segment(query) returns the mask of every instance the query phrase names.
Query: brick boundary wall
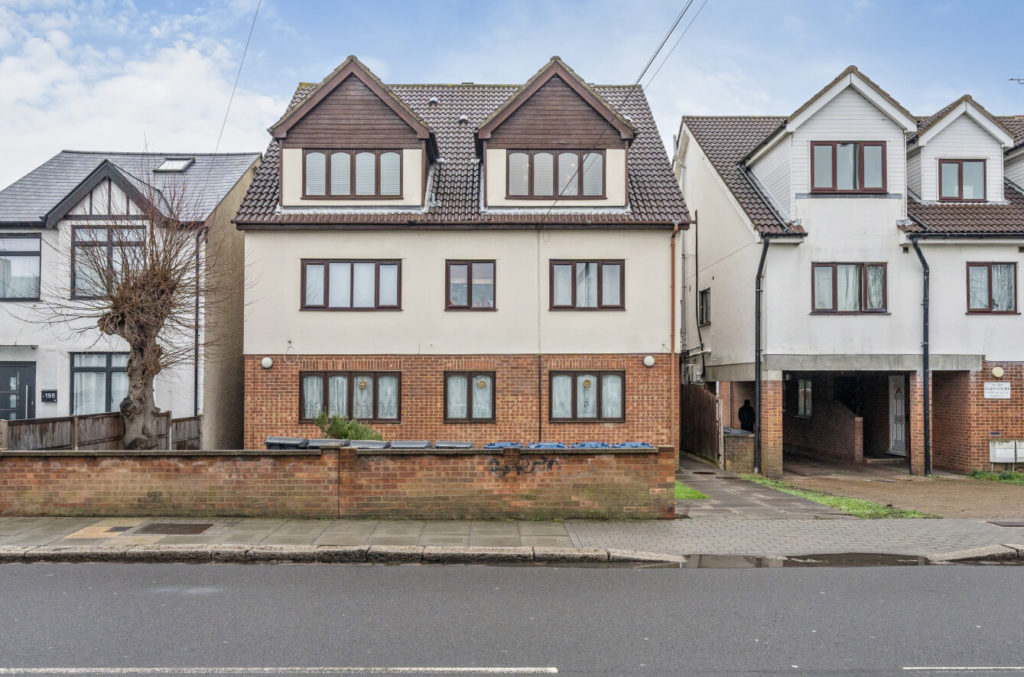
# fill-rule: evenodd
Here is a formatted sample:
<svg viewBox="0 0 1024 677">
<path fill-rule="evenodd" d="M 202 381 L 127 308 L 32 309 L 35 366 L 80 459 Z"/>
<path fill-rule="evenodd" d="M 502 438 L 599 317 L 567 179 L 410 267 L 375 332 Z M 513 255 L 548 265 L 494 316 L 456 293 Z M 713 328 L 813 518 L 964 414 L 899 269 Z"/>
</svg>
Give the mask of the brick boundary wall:
<svg viewBox="0 0 1024 677">
<path fill-rule="evenodd" d="M 653 449 L 525 451 L 486 452 L 479 450 L 437 451 L 326 449 L 321 451 L 173 452 L 68 451 L 64 452 L 0 452 L 0 516 L 242 516 L 410 518 L 431 519 L 674 518 L 675 448 L 666 446 Z"/>
<path fill-rule="evenodd" d="M 338 493 L 337 451 L 328 453 L 287 451 L 217 452 L 29 451 L 0 452 L 0 515 L 9 516 L 256 516 L 333 517 L 337 515 Z"/>
</svg>

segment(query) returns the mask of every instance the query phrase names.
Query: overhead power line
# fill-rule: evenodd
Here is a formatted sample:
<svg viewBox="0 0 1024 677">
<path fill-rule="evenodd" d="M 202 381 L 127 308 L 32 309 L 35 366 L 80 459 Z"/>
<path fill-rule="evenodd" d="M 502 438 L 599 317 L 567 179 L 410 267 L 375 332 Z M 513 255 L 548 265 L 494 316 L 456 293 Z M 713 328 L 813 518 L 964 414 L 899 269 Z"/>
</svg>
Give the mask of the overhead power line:
<svg viewBox="0 0 1024 677">
<path fill-rule="evenodd" d="M 227 106 L 214 149 L 214 154 L 218 151 L 226 125 L 237 88 L 255 25 L 261 6 L 263 0 L 258 0 L 240 61 Z"/>
</svg>

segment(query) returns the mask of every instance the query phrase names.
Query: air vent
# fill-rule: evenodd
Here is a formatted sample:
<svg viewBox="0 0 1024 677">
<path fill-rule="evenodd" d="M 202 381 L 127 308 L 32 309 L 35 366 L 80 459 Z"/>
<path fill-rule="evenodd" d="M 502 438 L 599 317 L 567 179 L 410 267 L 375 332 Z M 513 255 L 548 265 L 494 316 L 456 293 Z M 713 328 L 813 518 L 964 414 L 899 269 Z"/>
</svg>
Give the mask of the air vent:
<svg viewBox="0 0 1024 677">
<path fill-rule="evenodd" d="M 461 124 L 466 124 L 470 121 L 468 115 L 463 114 L 458 118 L 458 122 Z"/>
<path fill-rule="evenodd" d="M 437 106 L 439 103 L 439 99 L 435 96 L 433 96 L 428 99 L 428 105 L 433 106 Z"/>
</svg>

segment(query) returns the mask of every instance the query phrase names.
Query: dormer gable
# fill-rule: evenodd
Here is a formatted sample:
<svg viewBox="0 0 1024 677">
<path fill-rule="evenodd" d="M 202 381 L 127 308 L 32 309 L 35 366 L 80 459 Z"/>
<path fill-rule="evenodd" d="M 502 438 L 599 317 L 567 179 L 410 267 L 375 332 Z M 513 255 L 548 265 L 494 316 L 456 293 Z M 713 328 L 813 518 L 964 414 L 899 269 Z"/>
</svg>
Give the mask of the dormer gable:
<svg viewBox="0 0 1024 677">
<path fill-rule="evenodd" d="M 625 208 L 627 200 L 627 151 L 636 133 L 631 123 L 557 57 L 552 59 L 481 123 L 476 132 L 477 148 L 484 160 L 485 200 L 487 207 L 521 207 L 551 208 L 594 207 Z"/>
<path fill-rule="evenodd" d="M 350 56 L 329 75 L 302 95 L 297 95 L 298 100 L 270 130 L 280 147 L 282 180 L 281 205 L 285 207 L 309 206 L 418 208 L 423 206 L 427 174 L 438 153 L 434 133 L 422 118 L 354 56 Z"/>
<path fill-rule="evenodd" d="M 170 215 L 171 209 L 166 199 L 159 190 L 122 169 L 108 160 L 104 160 L 46 215 L 44 227 L 52 227 L 65 218 L 101 220 L 107 218 L 112 220 L 121 219 L 139 218 L 146 214 Z"/>
<path fill-rule="evenodd" d="M 488 141 L 492 147 L 537 143 L 555 147 L 564 147 L 584 141 L 595 147 L 621 146 L 634 138 L 633 126 L 559 58 L 555 56 L 502 105 L 490 114 L 477 130 L 477 142 Z"/>
<path fill-rule="evenodd" d="M 788 117 L 786 124 L 786 131 L 793 132 L 845 91 L 852 88 L 881 112 L 909 134 L 917 130 L 917 122 L 913 115 L 887 93 L 865 75 L 855 66 L 851 65 L 832 81 Z"/>
</svg>

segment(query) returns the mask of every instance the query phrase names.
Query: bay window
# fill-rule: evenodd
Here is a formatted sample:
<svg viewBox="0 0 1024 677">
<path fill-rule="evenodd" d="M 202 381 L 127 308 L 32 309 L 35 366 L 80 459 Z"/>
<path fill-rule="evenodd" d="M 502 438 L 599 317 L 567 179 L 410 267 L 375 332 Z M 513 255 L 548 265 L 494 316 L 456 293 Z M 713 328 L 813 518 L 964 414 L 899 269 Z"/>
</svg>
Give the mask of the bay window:
<svg viewBox="0 0 1024 677">
<path fill-rule="evenodd" d="M 445 407 L 445 422 L 493 422 L 495 418 L 495 390 L 494 385 L 495 377 L 493 372 L 446 372 L 444 385 Z"/>
<path fill-rule="evenodd" d="M 393 372 L 304 372 L 300 374 L 300 421 L 314 421 L 321 413 L 342 418 L 355 419 L 360 421 L 397 422 L 400 418 L 400 374 Z"/>
<path fill-rule="evenodd" d="M 816 193 L 843 193 L 886 192 L 886 183 L 885 142 L 873 141 L 869 142 L 811 142 L 811 190 Z"/>
<path fill-rule="evenodd" d="M 840 313 L 885 313 L 887 308 L 887 265 L 883 263 L 813 263 L 812 268 L 812 312 L 821 314 Z"/>
<path fill-rule="evenodd" d="M 967 263 L 968 313 L 1007 313 L 1017 313 L 1016 294 L 1017 263 L 1007 263 L 982 262 L 982 263 Z"/>
<path fill-rule="evenodd" d="M 550 310 L 583 310 L 624 309 L 624 260 L 551 260 L 550 265 Z"/>
<path fill-rule="evenodd" d="M 552 371 L 550 375 L 549 396 L 549 418 L 551 422 L 620 422 L 625 420 L 624 407 L 624 371 L 584 371 L 560 372 Z"/>
<path fill-rule="evenodd" d="M 302 260 L 302 310 L 399 310 L 401 306 L 401 262 L 396 260 Z"/>
</svg>

